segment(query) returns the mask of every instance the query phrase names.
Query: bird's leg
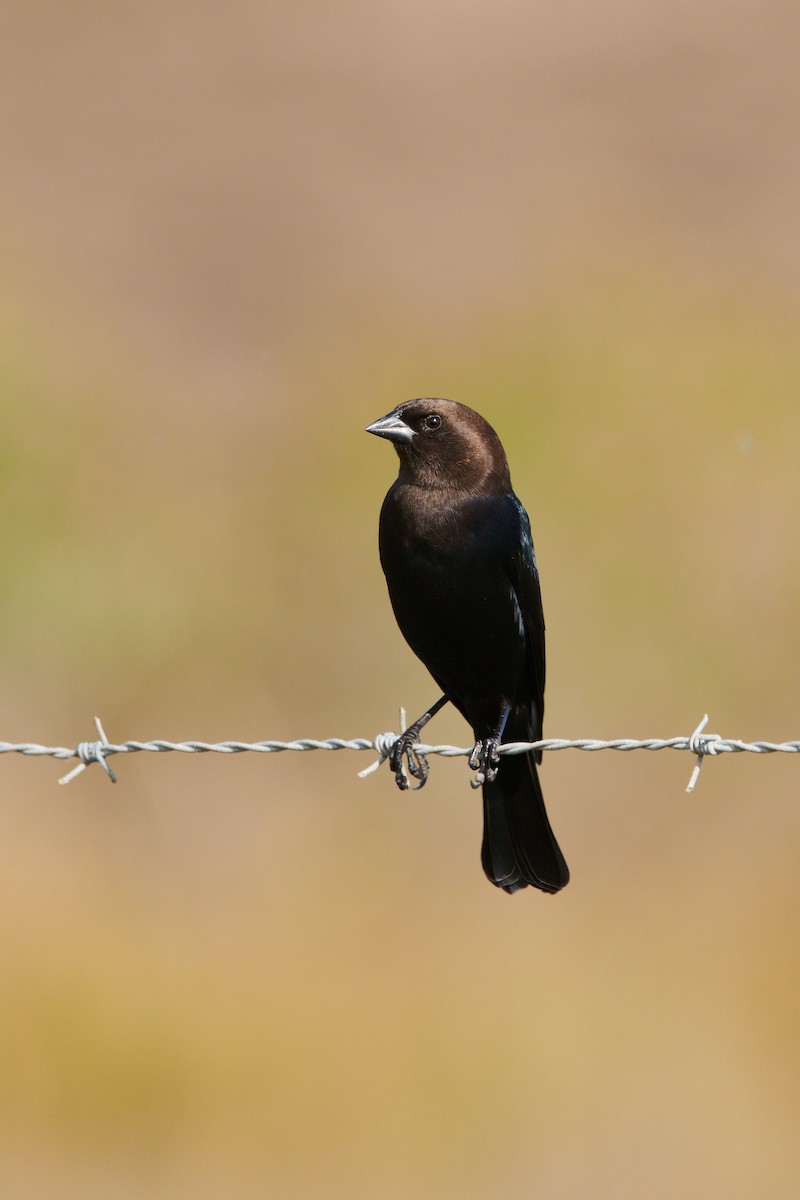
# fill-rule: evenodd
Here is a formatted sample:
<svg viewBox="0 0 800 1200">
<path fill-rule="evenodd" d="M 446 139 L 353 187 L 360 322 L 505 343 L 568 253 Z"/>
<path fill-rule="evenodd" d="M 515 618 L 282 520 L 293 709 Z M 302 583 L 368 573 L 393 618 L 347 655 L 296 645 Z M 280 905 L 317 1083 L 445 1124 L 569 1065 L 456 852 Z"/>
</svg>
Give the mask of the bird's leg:
<svg viewBox="0 0 800 1200">
<path fill-rule="evenodd" d="M 395 775 L 396 784 L 402 791 L 408 788 L 408 774 L 419 781 L 414 791 L 425 785 L 428 774 L 428 763 L 424 755 L 412 748 L 418 740 L 421 730 L 448 701 L 448 696 L 442 696 L 435 704 L 402 733 L 400 737 L 394 742 L 389 757 L 390 766 Z M 404 758 L 407 766 L 407 773 L 404 765 Z"/>
<path fill-rule="evenodd" d="M 487 738 L 479 739 L 476 743 L 469 760 L 469 766 L 479 774 L 475 786 L 480 786 L 484 781 L 491 782 L 496 778 L 498 772 L 500 759 L 498 751 L 510 711 L 510 705 L 505 703 L 502 710 L 500 719 L 493 735 Z"/>
</svg>

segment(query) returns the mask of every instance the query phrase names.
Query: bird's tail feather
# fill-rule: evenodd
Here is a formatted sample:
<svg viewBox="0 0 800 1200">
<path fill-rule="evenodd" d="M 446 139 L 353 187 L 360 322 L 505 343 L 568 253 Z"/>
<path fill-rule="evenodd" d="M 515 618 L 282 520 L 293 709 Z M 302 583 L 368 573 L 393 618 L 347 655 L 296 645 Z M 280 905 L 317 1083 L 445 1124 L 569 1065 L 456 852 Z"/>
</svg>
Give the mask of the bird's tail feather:
<svg viewBox="0 0 800 1200">
<path fill-rule="evenodd" d="M 569 882 L 569 871 L 551 828 L 545 807 L 533 754 L 502 756 L 496 779 L 483 783 L 484 825 L 482 862 L 485 873 L 492 883 L 512 893 L 530 884 L 548 893 L 556 893 Z"/>
</svg>

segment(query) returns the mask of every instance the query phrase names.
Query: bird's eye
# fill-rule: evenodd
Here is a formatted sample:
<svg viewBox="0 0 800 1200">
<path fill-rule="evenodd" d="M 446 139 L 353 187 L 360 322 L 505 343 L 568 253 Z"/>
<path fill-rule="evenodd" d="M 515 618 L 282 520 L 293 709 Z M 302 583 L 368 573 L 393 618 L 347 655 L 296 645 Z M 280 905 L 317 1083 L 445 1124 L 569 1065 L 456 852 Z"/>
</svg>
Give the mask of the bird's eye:
<svg viewBox="0 0 800 1200">
<path fill-rule="evenodd" d="M 434 431 L 439 429 L 442 423 L 442 418 L 438 414 L 432 413 L 425 417 L 423 424 L 425 429 L 430 431 Z"/>
</svg>

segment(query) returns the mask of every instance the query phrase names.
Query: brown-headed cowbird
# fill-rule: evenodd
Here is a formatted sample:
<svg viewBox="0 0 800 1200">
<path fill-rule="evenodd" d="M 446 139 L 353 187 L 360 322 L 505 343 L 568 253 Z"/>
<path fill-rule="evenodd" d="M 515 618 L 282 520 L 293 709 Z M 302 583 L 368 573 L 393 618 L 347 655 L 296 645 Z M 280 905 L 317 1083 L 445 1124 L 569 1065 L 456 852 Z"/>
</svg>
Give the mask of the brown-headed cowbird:
<svg viewBox="0 0 800 1200">
<path fill-rule="evenodd" d="M 449 700 L 471 724 L 477 743 L 469 762 L 483 780 L 484 830 L 481 862 L 490 881 L 510 893 L 530 884 L 552 894 L 568 884 L 569 872 L 549 823 L 537 775 L 541 754 L 497 755 L 500 742 L 541 740 L 544 701 L 545 665 L 544 625 L 539 580 L 528 516 L 512 489 L 506 454 L 494 430 L 477 412 L 452 400 L 423 398 L 403 403 L 366 430 L 393 443 L 400 459 L 399 474 L 384 500 L 380 519 L 380 557 L 397 623 L 410 646 L 428 669 L 444 695 L 396 741 L 389 759 L 399 787 L 408 786 L 403 761 L 422 787 L 428 772 L 424 757 L 412 751 L 423 725 Z"/>
</svg>

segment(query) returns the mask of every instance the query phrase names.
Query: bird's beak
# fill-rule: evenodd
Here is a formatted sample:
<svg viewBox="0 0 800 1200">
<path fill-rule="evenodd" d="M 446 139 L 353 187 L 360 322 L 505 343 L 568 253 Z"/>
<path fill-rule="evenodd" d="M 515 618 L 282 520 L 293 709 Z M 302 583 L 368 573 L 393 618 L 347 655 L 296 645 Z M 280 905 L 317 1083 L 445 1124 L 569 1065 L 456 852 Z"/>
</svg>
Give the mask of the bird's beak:
<svg viewBox="0 0 800 1200">
<path fill-rule="evenodd" d="M 390 413 L 366 427 L 365 431 L 387 439 L 395 443 L 410 442 L 414 436 L 413 429 L 394 413 Z"/>
</svg>

